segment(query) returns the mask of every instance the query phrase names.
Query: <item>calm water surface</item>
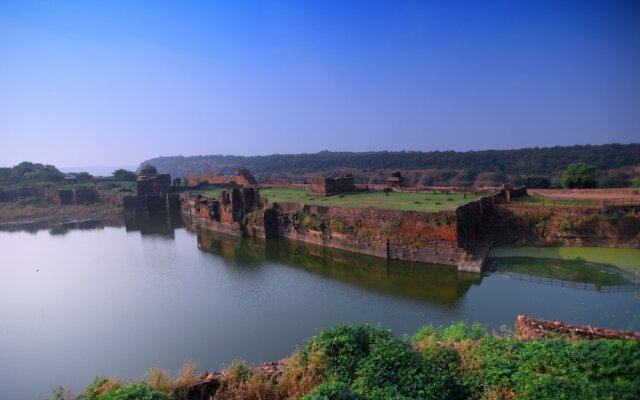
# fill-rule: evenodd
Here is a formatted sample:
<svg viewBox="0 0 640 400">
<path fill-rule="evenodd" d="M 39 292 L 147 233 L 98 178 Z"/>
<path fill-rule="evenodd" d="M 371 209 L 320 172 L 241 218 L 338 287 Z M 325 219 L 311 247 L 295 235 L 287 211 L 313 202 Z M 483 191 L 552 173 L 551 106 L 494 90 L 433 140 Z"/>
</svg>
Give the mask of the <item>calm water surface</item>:
<svg viewBox="0 0 640 400">
<path fill-rule="evenodd" d="M 517 314 L 625 329 L 640 330 L 640 298 L 636 274 L 592 262 L 527 258 L 511 252 L 508 257 L 492 259 L 484 276 L 461 275 L 452 267 L 395 262 L 281 240 L 260 241 L 231 238 L 213 234 L 201 235 L 166 224 L 164 220 L 129 221 L 126 227 L 103 227 L 98 223 L 44 230 L 0 231 L 0 399 L 45 399 L 55 385 L 70 386 L 77 394 L 98 375 L 119 377 L 125 380 L 140 377 L 152 366 L 176 372 L 185 361 L 192 360 L 202 369 L 220 369 L 238 358 L 253 363 L 284 358 L 322 328 L 342 323 L 368 323 L 390 328 L 398 335 L 414 333 L 423 324 L 446 325 L 453 321 L 479 321 L 491 330 L 513 325 Z"/>
</svg>

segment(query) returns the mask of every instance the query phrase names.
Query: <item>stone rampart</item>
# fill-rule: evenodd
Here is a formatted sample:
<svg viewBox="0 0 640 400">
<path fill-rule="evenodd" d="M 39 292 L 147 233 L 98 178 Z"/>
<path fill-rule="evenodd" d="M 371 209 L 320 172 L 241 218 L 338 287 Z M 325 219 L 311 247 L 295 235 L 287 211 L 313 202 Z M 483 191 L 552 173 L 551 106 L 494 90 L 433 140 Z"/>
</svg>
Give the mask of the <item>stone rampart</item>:
<svg viewBox="0 0 640 400">
<path fill-rule="evenodd" d="M 432 213 L 409 211 L 329 207 L 291 203 L 278 203 L 273 205 L 279 215 L 279 236 L 334 248 L 386 258 L 456 265 L 464 251 L 458 244 L 458 231 L 455 211 L 445 211 Z"/>
<path fill-rule="evenodd" d="M 434 212 L 428 212 L 358 208 L 332 207 L 294 203 L 270 203 L 260 200 L 258 190 L 234 188 L 222 191 L 217 200 L 185 195 L 181 197 L 183 214 L 188 215 L 203 229 L 231 234 L 267 238 L 280 237 L 383 258 L 453 265 L 457 265 L 466 253 L 465 247 L 479 235 L 485 214 L 489 214 L 493 205 L 492 198 L 486 197 L 457 210 Z"/>
<path fill-rule="evenodd" d="M 595 208 L 561 207 L 512 207 L 507 204 L 500 204 L 495 206 L 494 212 L 488 223 L 483 226 L 483 235 L 496 243 L 512 245 L 555 246 L 561 245 L 566 246 L 614 247 L 635 248 L 640 247 L 640 207 L 631 207 L 603 210 Z"/>
</svg>

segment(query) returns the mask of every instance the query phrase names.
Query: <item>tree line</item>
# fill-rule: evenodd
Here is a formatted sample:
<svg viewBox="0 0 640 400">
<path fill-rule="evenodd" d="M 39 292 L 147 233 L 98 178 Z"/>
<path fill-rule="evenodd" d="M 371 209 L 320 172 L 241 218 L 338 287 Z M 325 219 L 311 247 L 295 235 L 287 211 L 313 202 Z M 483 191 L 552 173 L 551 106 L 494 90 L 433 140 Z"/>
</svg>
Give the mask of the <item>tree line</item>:
<svg viewBox="0 0 640 400">
<path fill-rule="evenodd" d="M 247 168 L 261 180 L 277 178 L 310 178 L 321 173 L 328 174 L 340 171 L 355 172 L 360 179 L 367 178 L 366 182 L 374 183 L 385 179 L 384 173 L 394 170 L 407 171 L 413 184 L 435 182 L 440 185 L 451 183 L 473 184 L 481 174 L 493 174 L 496 182 L 502 179 L 529 183 L 529 187 L 560 186 L 563 173 L 571 163 L 584 163 L 594 166 L 599 172 L 600 186 L 611 187 L 628 186 L 634 177 L 624 170 L 640 164 L 640 144 L 608 144 L 604 145 L 586 145 L 525 148 L 516 150 L 495 150 L 462 152 L 448 151 L 422 152 L 418 151 L 346 152 L 332 152 L 326 151 L 310 154 L 276 154 L 264 156 L 241 156 L 219 155 L 159 157 L 146 161 L 154 165 L 160 170 L 171 173 L 173 177 L 212 172 L 230 174 L 237 168 Z M 431 177 L 420 177 L 415 171 L 435 170 Z"/>
</svg>

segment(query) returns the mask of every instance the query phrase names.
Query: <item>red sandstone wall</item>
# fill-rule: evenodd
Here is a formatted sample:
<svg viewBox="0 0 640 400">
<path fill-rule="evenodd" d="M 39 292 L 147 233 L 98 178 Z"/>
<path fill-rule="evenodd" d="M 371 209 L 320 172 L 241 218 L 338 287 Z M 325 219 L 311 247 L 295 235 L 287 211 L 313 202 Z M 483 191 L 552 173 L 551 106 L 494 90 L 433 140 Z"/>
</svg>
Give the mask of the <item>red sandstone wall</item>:
<svg viewBox="0 0 640 400">
<path fill-rule="evenodd" d="M 291 203 L 278 203 L 278 208 L 283 212 L 293 214 L 300 212 L 322 216 L 329 219 L 336 218 L 360 231 L 367 229 L 371 231 L 373 239 L 384 239 L 389 238 L 392 243 L 407 243 L 407 240 L 414 241 L 420 239 L 428 239 L 458 243 L 458 237 L 455 211 L 446 211 L 431 213 L 411 211 L 362 209 L 306 205 Z"/>
<path fill-rule="evenodd" d="M 278 210 L 283 217 L 292 221 L 286 226 L 282 226 L 279 231 L 280 236 L 326 246 L 380 257 L 455 265 L 464 252 L 458 245 L 458 231 L 455 211 L 432 213 L 390 210 L 359 209 L 315 206 L 287 203 L 278 203 Z M 325 231 L 305 229 L 302 221 L 292 222 L 293 214 L 304 215 L 315 215 L 323 220 L 327 226 Z M 331 227 L 334 220 L 352 227 L 352 231 L 345 233 L 337 232 Z"/>
<path fill-rule="evenodd" d="M 269 237 L 277 236 L 369 255 L 386 258 L 456 265 L 464 251 L 459 245 L 459 232 L 456 211 L 430 213 L 409 211 L 342 208 L 286 203 L 274 205 L 275 210 L 268 209 L 256 215 L 251 214 L 261 199 L 252 199 L 239 189 L 222 192 L 219 199 L 221 217 L 219 222 L 212 219 L 209 206 L 186 196 L 182 197 L 183 205 L 186 201 L 192 206 L 182 209 L 198 221 L 202 228 L 237 235 L 247 234 L 251 236 L 264 237 L 267 229 L 271 232 Z M 238 223 L 249 216 L 247 227 Z M 269 227 L 265 228 L 266 216 L 269 213 Z M 242 199 L 252 203 L 249 208 Z"/>
<path fill-rule="evenodd" d="M 484 229 L 485 233 L 495 238 L 496 243 L 542 245 L 553 246 L 557 245 L 640 248 L 640 210 L 636 207 L 621 208 L 604 211 L 594 208 L 511 207 L 507 205 L 497 205 L 493 219 Z"/>
<path fill-rule="evenodd" d="M 217 173 L 211 173 L 200 175 L 190 175 L 185 178 L 186 182 L 185 185 L 194 186 L 202 183 L 206 183 L 210 185 L 215 185 L 229 187 L 237 186 L 252 187 L 258 184 L 252 174 L 248 170 L 240 169 L 242 170 L 237 170 L 235 175 L 224 175 Z"/>
</svg>

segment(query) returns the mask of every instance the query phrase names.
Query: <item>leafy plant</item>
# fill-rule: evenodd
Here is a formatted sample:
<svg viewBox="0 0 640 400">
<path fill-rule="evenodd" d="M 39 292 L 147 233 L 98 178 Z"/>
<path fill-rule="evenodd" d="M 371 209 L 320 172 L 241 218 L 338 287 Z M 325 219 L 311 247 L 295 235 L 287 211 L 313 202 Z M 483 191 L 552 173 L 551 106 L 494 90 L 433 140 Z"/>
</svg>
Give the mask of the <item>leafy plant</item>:
<svg viewBox="0 0 640 400">
<path fill-rule="evenodd" d="M 168 394 L 157 391 L 149 387 L 147 383 L 142 382 L 140 383 L 129 383 L 115 390 L 105 394 L 99 397 L 98 400 L 171 400 L 171 398 Z"/>
</svg>

